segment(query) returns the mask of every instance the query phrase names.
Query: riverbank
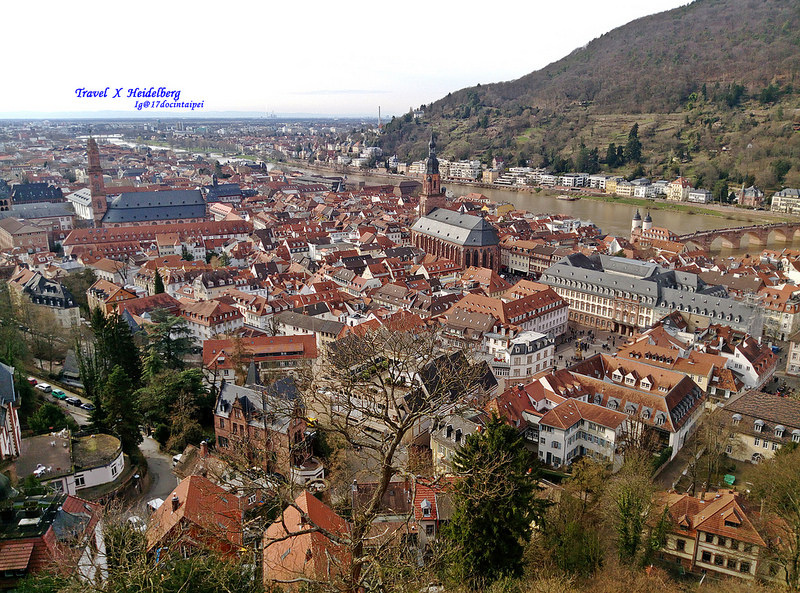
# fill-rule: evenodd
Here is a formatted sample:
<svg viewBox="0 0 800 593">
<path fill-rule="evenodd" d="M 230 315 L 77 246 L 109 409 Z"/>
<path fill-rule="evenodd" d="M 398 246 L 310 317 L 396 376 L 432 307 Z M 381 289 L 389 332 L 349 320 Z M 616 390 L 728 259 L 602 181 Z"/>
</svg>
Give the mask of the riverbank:
<svg viewBox="0 0 800 593">
<path fill-rule="evenodd" d="M 700 214 L 726 220 L 763 224 L 778 222 L 792 222 L 800 220 L 798 216 L 746 209 L 728 205 L 716 204 L 690 204 L 683 202 L 675 202 L 662 199 L 651 199 L 615 196 L 585 192 L 575 192 L 583 200 L 589 200 L 615 205 L 636 207 L 642 210 L 672 212 L 690 215 Z M 383 179 L 396 184 L 404 180 L 415 180 L 415 178 L 406 175 L 382 173 L 372 170 L 353 170 L 321 165 L 313 165 L 300 161 L 287 161 L 286 164 L 292 167 L 327 174 L 352 177 L 359 177 L 366 182 L 375 179 Z M 527 186 L 499 186 L 494 184 L 479 182 L 449 182 L 443 179 L 443 185 L 450 187 L 454 184 L 458 187 L 469 188 L 473 191 L 488 190 L 528 194 L 550 198 L 556 198 L 564 193 L 563 190 L 555 191 L 546 188 Z M 284 162 L 276 164 L 279 168 Z"/>
</svg>

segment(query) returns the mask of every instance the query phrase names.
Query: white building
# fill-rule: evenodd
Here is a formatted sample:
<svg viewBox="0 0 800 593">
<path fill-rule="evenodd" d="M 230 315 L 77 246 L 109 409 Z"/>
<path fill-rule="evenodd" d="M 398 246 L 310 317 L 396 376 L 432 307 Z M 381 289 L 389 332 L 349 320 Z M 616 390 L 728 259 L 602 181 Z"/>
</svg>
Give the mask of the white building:
<svg viewBox="0 0 800 593">
<path fill-rule="evenodd" d="M 474 160 L 462 160 L 464 161 L 452 162 L 450 164 L 448 177 L 474 180 L 480 178 L 482 171 L 482 167 L 480 161 Z"/>
<path fill-rule="evenodd" d="M 486 358 L 494 374 L 497 379 L 515 383 L 521 380 L 526 380 L 539 372 L 552 369 L 554 362 L 555 345 L 553 339 L 544 334 L 533 331 L 522 331 L 513 338 L 508 334 L 487 333 L 484 337 L 485 345 L 488 351 Z"/>
<path fill-rule="evenodd" d="M 586 456 L 611 465 L 616 469 L 621 465 L 622 455 L 617 452 L 617 444 L 624 434 L 628 418 L 627 414 L 610 410 L 602 406 L 575 399 L 568 399 L 544 414 L 539 422 L 539 460 L 556 467 L 568 466 L 577 457 Z"/>
<path fill-rule="evenodd" d="M 709 190 L 701 189 L 693 189 L 689 191 L 686 201 L 690 202 L 699 203 L 710 203 L 713 199 L 712 194 Z"/>
<path fill-rule="evenodd" d="M 125 468 L 124 457 L 119 439 L 109 434 L 98 434 L 75 438 L 65 429 L 60 432 L 36 436 L 23 439 L 21 455 L 15 463 L 17 474 L 21 479 L 32 474 L 57 492 L 74 495 L 82 490 L 108 484 L 120 478 Z"/>
<path fill-rule="evenodd" d="M 78 218 L 89 220 L 94 220 L 91 196 L 91 192 L 89 188 L 83 188 L 65 196 L 67 197 L 65 198 L 72 204 Z"/>
</svg>

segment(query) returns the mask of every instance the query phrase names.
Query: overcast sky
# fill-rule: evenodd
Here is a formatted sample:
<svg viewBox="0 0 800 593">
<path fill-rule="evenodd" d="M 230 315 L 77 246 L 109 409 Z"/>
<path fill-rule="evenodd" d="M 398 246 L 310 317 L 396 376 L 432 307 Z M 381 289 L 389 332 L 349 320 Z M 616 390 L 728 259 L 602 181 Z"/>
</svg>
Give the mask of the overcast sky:
<svg viewBox="0 0 800 593">
<path fill-rule="evenodd" d="M 435 0 L 402 2 L 313 0 L 208 3 L 165 0 L 138 0 L 123 2 L 6 0 L 3 4 L 4 92 L 0 93 L 0 115 L 20 112 L 135 111 L 134 99 L 126 97 L 128 88 L 164 87 L 181 91 L 180 101 L 203 101 L 204 111 L 242 111 L 352 115 L 376 114 L 379 104 L 384 115 L 399 114 L 463 87 L 513 79 L 549 64 L 611 29 L 637 18 L 686 4 L 687 0 L 496 0 L 484 3 L 467 0 Z M 110 87 L 109 98 L 77 98 L 75 89 L 100 90 Z M 123 87 L 121 99 L 111 99 L 117 87 Z"/>
</svg>

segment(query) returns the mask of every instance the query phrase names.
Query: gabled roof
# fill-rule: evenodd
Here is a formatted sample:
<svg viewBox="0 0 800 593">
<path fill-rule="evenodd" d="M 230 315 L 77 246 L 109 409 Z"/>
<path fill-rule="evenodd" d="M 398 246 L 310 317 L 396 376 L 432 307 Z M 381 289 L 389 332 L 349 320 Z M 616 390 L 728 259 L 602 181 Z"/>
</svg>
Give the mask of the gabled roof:
<svg viewBox="0 0 800 593">
<path fill-rule="evenodd" d="M 146 534 L 147 547 L 148 551 L 159 545 L 165 544 L 171 531 L 183 523 L 194 525 L 214 538 L 224 540 L 235 546 L 241 546 L 243 533 L 242 514 L 239 498 L 202 476 L 192 475 L 181 481 L 151 518 Z M 172 499 L 177 496 L 178 508 L 173 510 Z M 177 532 L 172 535 L 180 538 L 181 533 Z"/>
<path fill-rule="evenodd" d="M 726 537 L 760 546 L 767 546 L 748 516 L 757 514 L 745 509 L 738 493 L 732 490 L 721 490 L 717 492 L 702 493 L 698 498 L 686 494 L 670 493 L 661 496 L 662 502 L 667 506 L 670 518 L 673 523 L 673 530 L 693 537 L 699 531 Z"/>
<path fill-rule="evenodd" d="M 473 247 L 497 245 L 499 241 L 496 230 L 484 218 L 467 214 L 463 214 L 440 208 L 422 217 L 413 225 L 412 230 L 427 235 L 446 241 L 469 247 Z"/>
<path fill-rule="evenodd" d="M 346 545 L 330 539 L 345 536 L 349 531 L 348 523 L 330 508 L 307 491 L 303 491 L 284 511 L 282 515 L 268 527 L 264 535 L 264 575 L 266 580 L 285 581 L 304 577 L 319 580 L 331 581 L 348 568 L 350 554 Z"/>
</svg>

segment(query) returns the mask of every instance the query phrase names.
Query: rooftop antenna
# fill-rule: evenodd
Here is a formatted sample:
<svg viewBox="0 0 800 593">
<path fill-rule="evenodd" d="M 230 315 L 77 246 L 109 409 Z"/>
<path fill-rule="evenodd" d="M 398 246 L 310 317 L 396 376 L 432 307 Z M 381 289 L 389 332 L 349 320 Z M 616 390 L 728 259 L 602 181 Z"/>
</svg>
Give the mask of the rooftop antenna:
<svg viewBox="0 0 800 593">
<path fill-rule="evenodd" d="M 381 117 L 381 108 L 382 107 L 378 106 L 378 128 L 379 130 L 382 128 Z"/>
</svg>

